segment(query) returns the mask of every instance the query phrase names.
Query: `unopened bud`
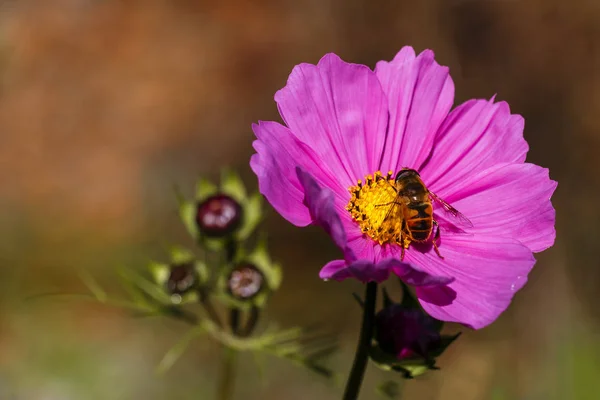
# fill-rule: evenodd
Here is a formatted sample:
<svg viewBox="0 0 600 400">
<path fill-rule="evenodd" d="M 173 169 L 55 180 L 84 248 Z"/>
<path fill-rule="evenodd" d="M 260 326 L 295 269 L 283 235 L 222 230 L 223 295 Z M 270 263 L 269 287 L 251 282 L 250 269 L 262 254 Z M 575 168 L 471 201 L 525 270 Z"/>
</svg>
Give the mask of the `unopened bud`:
<svg viewBox="0 0 600 400">
<path fill-rule="evenodd" d="M 197 282 L 197 273 L 193 264 L 171 265 L 169 277 L 166 283 L 167 290 L 170 294 L 177 295 L 181 295 L 187 292 L 195 286 Z"/>
<path fill-rule="evenodd" d="M 429 359 L 431 353 L 439 348 L 441 344 L 441 337 L 437 325 L 437 321 L 419 309 L 413 309 L 407 308 L 399 304 L 392 304 L 379 312 L 376 317 L 376 339 L 380 347 L 384 352 L 395 356 L 396 359 L 401 360 L 413 358 L 418 358 Z"/>
<path fill-rule="evenodd" d="M 231 272 L 228 278 L 227 283 L 228 289 L 231 295 L 236 298 L 242 300 L 250 299 L 258 294 L 261 290 L 264 284 L 265 279 L 263 273 L 253 265 L 248 263 L 244 263 L 235 267 Z"/>
<path fill-rule="evenodd" d="M 207 198 L 197 206 L 196 222 L 200 232 L 209 237 L 223 237 L 230 234 L 240 227 L 242 220 L 242 215 L 243 211 L 241 206 L 235 199 L 223 194 L 217 194 Z"/>
</svg>

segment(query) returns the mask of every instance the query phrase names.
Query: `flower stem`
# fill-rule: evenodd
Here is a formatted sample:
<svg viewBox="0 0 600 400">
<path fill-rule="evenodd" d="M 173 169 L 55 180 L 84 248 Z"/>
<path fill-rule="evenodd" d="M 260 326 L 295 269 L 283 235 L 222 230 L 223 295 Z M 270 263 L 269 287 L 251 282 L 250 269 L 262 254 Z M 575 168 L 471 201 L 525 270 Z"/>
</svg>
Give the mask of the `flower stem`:
<svg viewBox="0 0 600 400">
<path fill-rule="evenodd" d="M 377 292 L 377 282 L 370 282 L 366 284 L 365 298 L 363 308 L 363 316 L 359 339 L 353 365 L 348 379 L 346 385 L 343 400 L 356 400 L 358 396 L 368 361 L 368 355 L 372 337 L 374 322 L 375 311 Z"/>
<path fill-rule="evenodd" d="M 222 350 L 221 361 L 222 365 L 219 379 L 220 379 L 218 388 L 217 397 L 218 400 L 230 400 L 233 394 L 236 366 L 237 350 L 226 345 L 223 345 Z M 234 261 L 238 250 L 236 241 L 230 236 L 225 243 L 225 261 L 230 266 Z M 237 336 L 239 332 L 240 322 L 240 311 L 236 306 L 229 309 L 229 326 L 233 335 Z"/>
<path fill-rule="evenodd" d="M 232 398 L 235 376 L 235 365 L 237 354 L 236 350 L 223 345 L 222 351 L 223 353 L 221 357 L 222 363 L 220 375 L 220 379 L 217 396 L 217 400 L 229 400 Z"/>
</svg>

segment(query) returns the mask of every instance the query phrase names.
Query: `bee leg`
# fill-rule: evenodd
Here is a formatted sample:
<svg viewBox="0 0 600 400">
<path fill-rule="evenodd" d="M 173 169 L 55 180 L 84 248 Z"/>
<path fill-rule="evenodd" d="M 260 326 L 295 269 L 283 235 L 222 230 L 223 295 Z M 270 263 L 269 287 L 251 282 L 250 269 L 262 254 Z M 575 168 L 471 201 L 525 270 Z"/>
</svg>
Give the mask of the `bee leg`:
<svg viewBox="0 0 600 400">
<path fill-rule="evenodd" d="M 403 261 L 405 254 L 405 248 L 403 244 L 401 244 L 401 261 Z"/>
<path fill-rule="evenodd" d="M 435 233 L 433 241 L 432 241 L 434 249 L 437 255 L 442 259 L 444 259 L 444 258 L 440 253 L 439 249 L 437 245 L 437 241 L 439 240 L 440 236 L 440 228 L 438 223 L 436 222 L 438 221 L 433 220 L 433 223 L 436 229 L 436 233 Z"/>
<path fill-rule="evenodd" d="M 401 248 L 401 261 L 403 261 L 405 254 L 405 249 L 406 249 L 405 245 L 404 234 L 403 235 L 406 225 L 406 221 L 404 220 L 402 221 L 401 230 L 400 239 L 399 243 Z"/>
</svg>

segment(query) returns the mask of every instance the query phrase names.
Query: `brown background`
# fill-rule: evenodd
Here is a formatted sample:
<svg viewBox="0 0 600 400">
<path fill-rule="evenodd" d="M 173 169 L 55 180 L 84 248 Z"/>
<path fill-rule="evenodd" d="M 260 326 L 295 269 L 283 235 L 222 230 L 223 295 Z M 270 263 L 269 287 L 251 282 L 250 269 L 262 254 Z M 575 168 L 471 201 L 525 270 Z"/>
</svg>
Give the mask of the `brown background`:
<svg viewBox="0 0 600 400">
<path fill-rule="evenodd" d="M 600 97 L 600 2 L 593 0 L 399 0 L 391 1 L 329 0 L 129 1 L 107 0 L 3 1 L 0 5 L 0 399 L 47 400 L 211 399 L 218 353 L 209 343 L 197 342 L 167 375 L 156 378 L 152 368 L 187 328 L 176 323 L 134 319 L 124 312 L 78 301 L 23 302 L 24 297 L 41 292 L 82 290 L 76 273 L 89 271 L 115 292 L 113 268 L 121 264 L 140 268 L 149 257 L 164 258 L 164 243 L 190 243 L 176 217 L 172 186 L 178 183 L 188 195 L 197 175 L 215 178 L 223 165 L 237 168 L 251 188 L 257 184 L 248 166 L 252 139 L 251 122 L 279 118 L 272 97 L 297 62 L 316 62 L 325 52 L 336 52 L 346 60 L 371 65 L 381 59 L 391 59 L 403 45 L 434 49 L 439 62 L 449 66 L 456 85 L 457 103 L 473 97 L 490 97 L 495 93 L 526 119 L 525 136 L 531 147 L 528 160 L 548 167 L 559 186 L 553 201 L 557 211 L 557 245 L 538 256 L 538 265 L 508 311 L 491 328 L 467 333 L 440 361 L 442 370 L 406 384 L 405 399 L 596 399 L 600 390 L 600 373 L 598 224 Z M 316 275 L 321 265 L 338 254 L 319 229 L 295 229 L 271 211 L 267 220 L 272 252 L 285 267 L 284 287 L 274 298 L 269 317 L 284 326 L 322 322 L 340 330 L 342 350 L 332 363 L 345 376 L 351 359 L 360 319 L 349 293 L 361 289 L 357 283 L 322 283 Z M 235 396 L 241 399 L 339 399 L 341 389 L 292 365 L 269 358 L 263 383 L 249 356 L 242 359 Z M 374 385 L 389 375 L 370 369 L 362 398 L 375 398 Z"/>
</svg>

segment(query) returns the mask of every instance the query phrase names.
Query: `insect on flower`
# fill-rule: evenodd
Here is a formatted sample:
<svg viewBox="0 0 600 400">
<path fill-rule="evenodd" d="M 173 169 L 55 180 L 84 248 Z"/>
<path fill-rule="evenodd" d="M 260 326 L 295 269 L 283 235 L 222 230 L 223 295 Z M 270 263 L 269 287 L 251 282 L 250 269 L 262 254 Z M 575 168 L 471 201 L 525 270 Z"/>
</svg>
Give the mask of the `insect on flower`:
<svg viewBox="0 0 600 400">
<path fill-rule="evenodd" d="M 346 208 L 357 222 L 366 222 L 362 228 L 363 233 L 367 234 L 380 243 L 392 242 L 401 246 L 400 260 L 404 260 L 405 251 L 412 242 L 419 243 L 431 242 L 437 255 L 443 259 L 437 243 L 440 238 L 440 227 L 433 215 L 433 202 L 440 206 L 442 210 L 455 219 L 459 226 L 472 227 L 471 221 L 444 200 L 427 189 L 419 174 L 415 169 L 403 168 L 397 174 L 392 184 L 391 178 L 394 174 L 390 170 L 385 178 L 378 171 L 373 178 L 376 182 L 383 182 L 389 184 L 396 194 L 392 201 L 382 204 L 374 204 L 375 208 L 383 207 L 387 210 L 381 220 L 366 218 L 366 214 L 361 211 L 361 196 L 362 182 L 358 185 L 349 189 L 353 196 Z M 367 186 L 371 183 L 371 179 L 367 178 Z"/>
</svg>

